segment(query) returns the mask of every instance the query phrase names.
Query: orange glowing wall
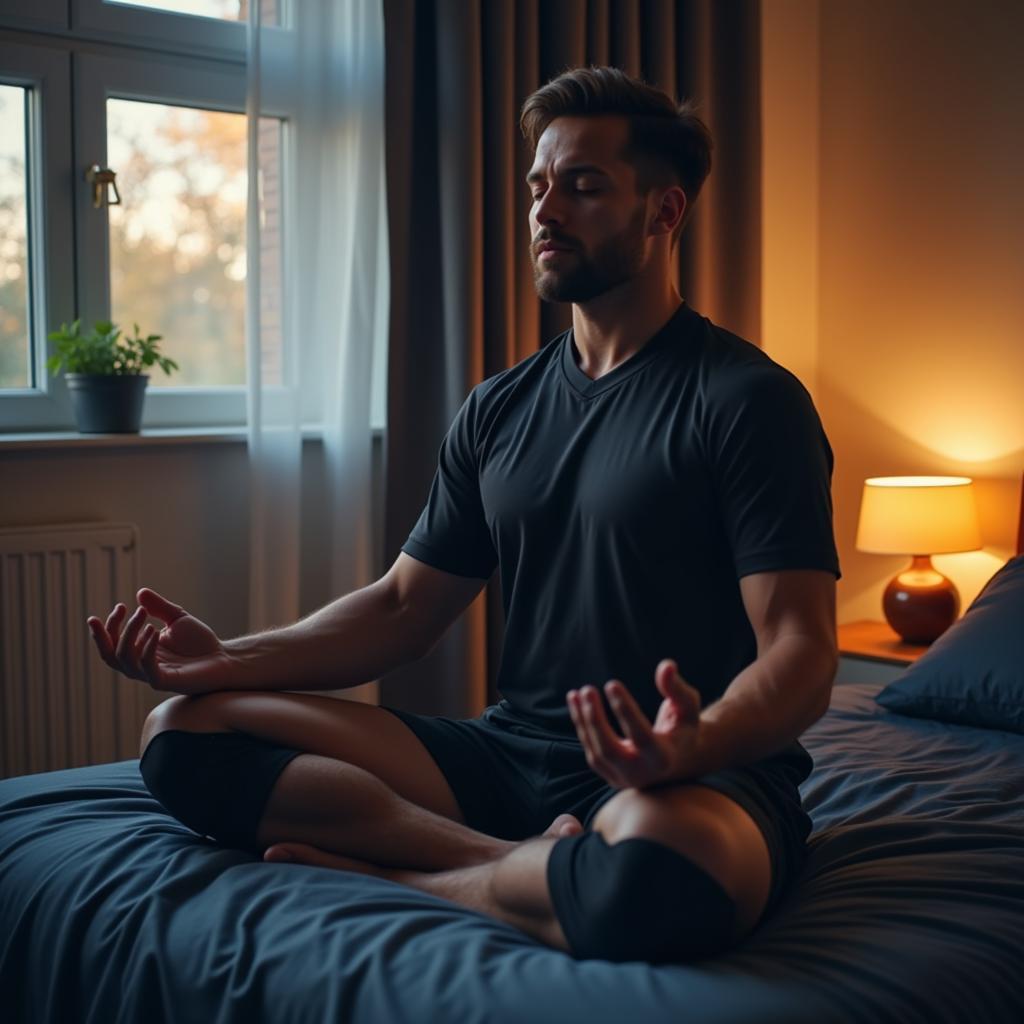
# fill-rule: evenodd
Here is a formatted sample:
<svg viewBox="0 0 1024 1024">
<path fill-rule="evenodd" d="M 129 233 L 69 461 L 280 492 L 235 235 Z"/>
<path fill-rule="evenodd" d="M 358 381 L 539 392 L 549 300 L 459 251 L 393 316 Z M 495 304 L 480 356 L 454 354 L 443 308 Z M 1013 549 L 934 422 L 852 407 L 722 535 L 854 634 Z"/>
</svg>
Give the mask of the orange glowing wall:
<svg viewBox="0 0 1024 1024">
<path fill-rule="evenodd" d="M 881 617 L 881 590 L 906 559 L 857 553 L 854 543 L 862 484 L 869 475 L 964 474 L 977 480 L 984 551 L 937 557 L 934 564 L 956 582 L 965 608 L 992 572 L 1014 551 L 1024 449 L 1024 84 L 1020 52 L 1024 31 L 1024 4 L 991 0 L 907 0 L 863 3 L 767 0 L 763 8 L 764 218 L 763 341 L 766 352 L 799 375 L 811 391 L 834 449 L 835 529 L 843 574 L 839 587 L 838 621 Z"/>
</svg>

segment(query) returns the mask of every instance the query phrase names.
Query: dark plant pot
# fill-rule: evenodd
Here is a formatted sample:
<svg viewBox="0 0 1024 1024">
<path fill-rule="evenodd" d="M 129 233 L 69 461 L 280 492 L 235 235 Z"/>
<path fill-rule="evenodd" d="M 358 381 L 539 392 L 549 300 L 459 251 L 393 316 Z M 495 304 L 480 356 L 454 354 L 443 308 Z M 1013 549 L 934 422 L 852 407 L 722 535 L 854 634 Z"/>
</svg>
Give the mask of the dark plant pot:
<svg viewBox="0 0 1024 1024">
<path fill-rule="evenodd" d="M 78 430 L 82 433 L 139 433 L 146 387 L 149 379 L 148 375 L 106 375 L 67 373 L 65 377 L 71 398 L 73 412 Z"/>
</svg>

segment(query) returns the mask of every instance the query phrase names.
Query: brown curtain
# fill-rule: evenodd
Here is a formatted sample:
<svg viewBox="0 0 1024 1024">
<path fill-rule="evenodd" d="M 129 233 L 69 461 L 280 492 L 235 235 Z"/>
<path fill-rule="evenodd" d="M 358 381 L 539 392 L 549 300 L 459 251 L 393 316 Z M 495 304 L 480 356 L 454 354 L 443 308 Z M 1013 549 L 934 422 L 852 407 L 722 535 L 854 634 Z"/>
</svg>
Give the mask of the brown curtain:
<svg viewBox="0 0 1024 1024">
<path fill-rule="evenodd" d="M 532 156 L 518 128 L 519 110 L 529 94 L 566 69 L 583 65 L 614 65 L 677 98 L 695 99 L 715 138 L 714 168 L 679 244 L 679 288 L 689 303 L 716 322 L 758 344 L 760 333 L 760 119 L 759 5 L 757 0 L 385 0 L 387 179 L 390 242 L 391 306 L 385 487 L 384 562 L 390 567 L 424 505 L 435 468 L 440 441 L 472 386 L 536 352 L 544 342 L 571 326 L 571 305 L 539 302 L 533 285 L 525 178 Z M 497 699 L 495 684 L 504 632 L 498 573 L 427 658 L 382 679 L 380 702 L 415 712 L 465 718 Z"/>
</svg>

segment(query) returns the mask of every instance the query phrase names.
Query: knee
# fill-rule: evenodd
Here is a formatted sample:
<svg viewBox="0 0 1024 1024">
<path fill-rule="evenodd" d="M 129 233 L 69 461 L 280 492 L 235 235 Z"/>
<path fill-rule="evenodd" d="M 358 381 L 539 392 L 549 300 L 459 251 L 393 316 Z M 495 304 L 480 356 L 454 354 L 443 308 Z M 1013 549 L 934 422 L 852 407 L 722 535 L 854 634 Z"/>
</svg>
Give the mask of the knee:
<svg viewBox="0 0 1024 1024">
<path fill-rule="evenodd" d="M 679 962 L 719 953 L 731 945 L 735 936 L 736 905 L 716 879 L 683 853 L 663 843 L 637 836 L 609 844 L 600 832 L 590 831 L 558 841 L 552 848 L 547 868 L 547 878 L 553 908 L 574 957 L 619 961 L 642 960 L 654 963 Z"/>
<path fill-rule="evenodd" d="M 688 786 L 669 786 L 650 790 L 625 789 L 620 791 L 600 809 L 593 822 L 593 829 L 602 834 L 609 843 L 616 844 L 626 839 L 641 838 L 656 841 L 672 848 L 710 870 L 717 880 L 728 888 L 728 868 L 734 860 L 727 828 L 719 806 L 705 804 L 703 788 Z M 710 794 L 716 800 L 719 794 Z"/>
<path fill-rule="evenodd" d="M 145 721 L 145 726 L 155 734 L 166 729 L 182 729 L 190 731 L 200 731 L 223 725 L 221 712 L 226 702 L 234 695 L 228 692 L 216 691 L 210 693 L 195 695 L 179 694 L 164 700 L 150 711 Z"/>
<path fill-rule="evenodd" d="M 771 857 L 764 834 L 748 812 L 726 795 L 701 785 L 679 784 L 644 790 L 628 789 L 620 791 L 600 809 L 593 825 L 611 844 L 634 838 L 645 838 L 671 848 L 708 874 L 730 897 L 736 910 L 736 941 L 750 931 L 763 914 L 770 894 L 772 871 Z"/>
<path fill-rule="evenodd" d="M 194 831 L 226 845 L 258 852 L 257 829 L 272 788 L 286 765 L 302 751 L 269 743 L 240 732 L 195 732 L 174 728 L 164 728 L 151 739 L 140 761 L 140 773 L 149 791 L 170 814 Z"/>
<path fill-rule="evenodd" d="M 146 749 L 154 737 L 167 730 L 181 730 L 191 732 L 229 731 L 227 712 L 230 704 L 236 695 L 232 692 L 215 691 L 210 693 L 197 695 L 176 695 L 163 701 L 150 711 L 144 722 L 140 738 L 140 758 L 144 756 Z"/>
</svg>

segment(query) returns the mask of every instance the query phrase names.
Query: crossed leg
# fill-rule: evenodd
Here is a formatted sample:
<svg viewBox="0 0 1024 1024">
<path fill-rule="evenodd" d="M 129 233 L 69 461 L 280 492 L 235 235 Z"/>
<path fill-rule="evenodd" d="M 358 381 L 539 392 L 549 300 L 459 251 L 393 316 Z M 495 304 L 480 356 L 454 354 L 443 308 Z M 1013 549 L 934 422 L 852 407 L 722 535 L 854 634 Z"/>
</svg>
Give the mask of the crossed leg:
<svg viewBox="0 0 1024 1024">
<path fill-rule="evenodd" d="M 159 705 L 148 717 L 141 737 L 140 758 L 156 735 L 169 729 L 191 732 L 239 732 L 303 752 L 286 766 L 274 784 L 257 829 L 257 841 L 264 847 L 288 839 L 383 864 L 433 871 L 489 861 L 509 851 L 515 844 L 468 828 L 452 791 L 432 757 L 406 725 L 384 709 L 355 702 L 308 694 L 254 691 L 240 691 L 173 697 Z"/>
<path fill-rule="evenodd" d="M 142 735 L 142 752 L 155 735 L 166 729 L 213 732 L 231 730 L 306 751 L 286 765 L 272 791 L 257 832 L 268 862 L 282 859 L 373 874 L 416 887 L 497 917 L 557 949 L 570 949 L 554 910 L 547 882 L 548 859 L 555 843 L 582 830 L 578 820 L 561 814 L 542 836 L 515 843 L 468 829 L 450 787 L 425 748 L 406 725 L 382 708 L 307 694 L 248 691 L 170 698 L 151 713 Z M 703 786 L 682 784 L 651 790 L 622 790 L 602 807 L 592 826 L 611 845 L 629 838 L 650 838 L 682 853 L 717 881 L 736 905 L 735 940 L 755 926 L 768 898 L 771 862 L 763 835 L 744 809 L 723 794 Z"/>
<path fill-rule="evenodd" d="M 681 853 L 721 885 L 736 907 L 732 944 L 750 932 L 759 921 L 768 899 L 771 877 L 770 857 L 764 836 L 749 814 L 728 796 L 708 787 L 683 783 L 654 790 L 622 790 L 601 808 L 592 826 L 611 845 L 634 837 L 654 840 Z M 288 842 L 275 844 L 264 853 L 267 861 L 290 861 L 364 873 L 403 883 L 504 920 L 542 942 L 568 952 L 571 946 L 554 909 L 547 881 L 548 861 L 556 841 L 580 832 L 580 823 L 569 815 L 560 815 L 543 836 L 517 844 L 509 851 L 486 863 L 436 872 L 397 869 L 330 853 L 312 846 Z"/>
</svg>

